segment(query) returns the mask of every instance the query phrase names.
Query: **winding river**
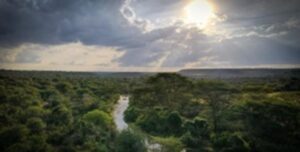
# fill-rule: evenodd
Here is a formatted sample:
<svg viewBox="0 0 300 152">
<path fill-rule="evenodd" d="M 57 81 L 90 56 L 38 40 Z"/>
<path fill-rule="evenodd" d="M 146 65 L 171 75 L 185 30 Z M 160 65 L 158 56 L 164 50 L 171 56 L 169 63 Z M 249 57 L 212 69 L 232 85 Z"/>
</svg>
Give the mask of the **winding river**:
<svg viewBox="0 0 300 152">
<path fill-rule="evenodd" d="M 124 113 L 128 107 L 129 105 L 129 96 L 127 96 L 121 95 L 114 109 L 113 115 L 113 119 L 116 125 L 118 131 L 121 131 L 128 128 L 128 124 L 125 122 L 124 117 Z"/>
<path fill-rule="evenodd" d="M 129 105 L 129 96 L 123 95 L 121 95 L 116 105 L 115 106 L 113 113 L 113 118 L 114 122 L 116 125 L 118 131 L 120 132 L 128 128 L 128 124 L 125 122 L 124 117 L 124 113 L 128 107 Z M 145 146 L 146 144 L 147 150 L 149 152 L 158 152 L 162 151 L 162 147 L 161 145 L 157 143 L 153 143 L 147 138 L 144 139 Z"/>
</svg>

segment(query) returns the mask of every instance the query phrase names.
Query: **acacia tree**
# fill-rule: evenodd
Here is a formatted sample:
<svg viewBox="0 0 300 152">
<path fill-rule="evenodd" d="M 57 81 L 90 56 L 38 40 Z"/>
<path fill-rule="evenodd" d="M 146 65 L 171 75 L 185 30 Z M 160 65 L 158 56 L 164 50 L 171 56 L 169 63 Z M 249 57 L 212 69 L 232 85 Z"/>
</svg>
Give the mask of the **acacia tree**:
<svg viewBox="0 0 300 152">
<path fill-rule="evenodd" d="M 221 126 L 222 114 L 227 108 L 229 104 L 229 98 L 231 94 L 235 92 L 228 84 L 222 82 L 212 81 L 199 81 L 196 85 L 195 89 L 195 93 L 198 98 L 206 99 L 205 100 L 210 109 L 210 113 L 209 115 L 212 123 L 212 127 L 215 134 L 218 134 L 221 128 L 219 127 Z"/>
<path fill-rule="evenodd" d="M 211 110 L 210 115 L 212 120 L 213 128 L 214 133 L 218 134 L 221 128 L 220 128 L 222 116 L 223 111 L 225 110 L 228 102 L 228 100 L 226 100 L 227 96 L 228 95 L 219 95 L 225 92 L 218 92 L 220 93 L 214 92 L 212 92 L 207 95 L 208 97 L 208 105 L 210 106 Z"/>
<path fill-rule="evenodd" d="M 160 101 L 160 104 L 164 105 L 168 107 L 174 107 L 176 108 L 180 106 L 182 101 L 183 102 L 188 102 L 185 100 L 189 100 L 188 96 L 186 96 L 188 92 L 191 88 L 191 84 L 192 84 L 188 79 L 184 77 L 174 73 L 161 73 L 153 77 L 151 77 L 147 80 L 147 84 L 150 88 L 152 91 L 152 97 L 153 95 L 155 101 Z"/>
</svg>

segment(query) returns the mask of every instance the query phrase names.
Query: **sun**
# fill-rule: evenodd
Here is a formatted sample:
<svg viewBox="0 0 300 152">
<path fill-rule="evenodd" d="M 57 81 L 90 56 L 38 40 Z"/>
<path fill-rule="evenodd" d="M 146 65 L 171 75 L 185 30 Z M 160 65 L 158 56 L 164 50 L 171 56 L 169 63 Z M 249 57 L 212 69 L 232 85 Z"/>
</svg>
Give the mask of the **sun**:
<svg viewBox="0 0 300 152">
<path fill-rule="evenodd" d="M 191 2 L 187 4 L 184 8 L 184 22 L 187 24 L 194 24 L 198 26 L 205 26 L 213 16 L 214 14 L 212 5 L 206 0 L 192 0 Z"/>
</svg>

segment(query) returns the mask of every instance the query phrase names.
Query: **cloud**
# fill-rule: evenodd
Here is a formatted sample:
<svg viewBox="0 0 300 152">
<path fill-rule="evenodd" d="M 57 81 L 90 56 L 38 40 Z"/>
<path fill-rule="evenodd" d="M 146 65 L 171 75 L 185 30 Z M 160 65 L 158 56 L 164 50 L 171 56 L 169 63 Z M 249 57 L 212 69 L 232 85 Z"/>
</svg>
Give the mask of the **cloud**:
<svg viewBox="0 0 300 152">
<path fill-rule="evenodd" d="M 152 69 L 165 68 L 170 69 L 188 67 L 249 66 L 272 65 L 300 65 L 300 60 L 300 19 L 299 0 L 283 0 L 211 0 L 215 8 L 216 21 L 205 28 L 199 28 L 185 25 L 182 21 L 182 9 L 190 1 L 186 0 L 65 0 L 28 0 L 24 1 L 14 0 L 0 0 L 0 62 L 2 68 L 19 68 L 24 66 L 38 68 L 60 68 L 68 69 L 79 68 L 86 69 L 111 68 L 122 69 L 138 67 Z"/>
<path fill-rule="evenodd" d="M 0 62 L 4 64 L 13 66 L 17 64 L 26 64 L 38 66 L 42 67 L 49 66 L 67 66 L 71 67 L 74 66 L 81 67 L 90 66 L 94 66 L 99 68 L 104 67 L 118 67 L 118 63 L 115 60 L 120 57 L 125 53 L 117 49 L 118 48 L 94 46 L 90 45 L 89 46 L 85 45 L 80 42 L 76 42 L 74 43 L 69 43 L 57 45 L 51 45 L 29 44 L 24 44 L 12 50 L 6 52 L 1 54 Z"/>
<path fill-rule="evenodd" d="M 131 28 L 126 25 L 126 21 L 119 12 L 119 9 L 122 4 L 123 0 L 112 0 L 108 1 L 104 0 L 66 0 L 62 1 L 58 0 L 48 0 L 43 1 L 33 0 L 29 1 L 7 0 L 0 0 L 0 15 L 1 13 L 0 22 L 1 22 L 0 29 L 0 45 L 5 46 L 13 46 L 25 43 L 54 44 L 59 44 L 80 41 L 85 44 L 98 45 L 114 46 L 122 44 L 123 37 L 128 37 L 136 33 L 137 28 Z"/>
<path fill-rule="evenodd" d="M 246 0 L 211 0 L 216 4 L 217 12 L 217 13 L 222 14 L 226 14 L 228 21 L 231 22 L 239 21 L 252 22 L 253 24 L 261 22 L 270 22 L 271 20 L 276 21 L 283 19 L 285 20 L 287 15 L 288 16 L 298 16 L 298 15 L 300 11 L 298 5 L 299 7 L 300 2 L 297 0 L 284 0 L 286 1 L 278 0 L 250 0 L 252 1 Z"/>
<path fill-rule="evenodd" d="M 192 62 L 203 56 L 208 55 L 207 51 L 215 42 L 213 37 L 210 37 L 204 34 L 203 31 L 196 28 L 191 29 L 182 28 L 179 26 L 172 26 L 167 28 L 157 29 L 147 33 L 144 37 L 144 41 L 148 42 L 144 46 L 135 48 L 128 49 L 124 55 L 119 60 L 120 64 L 124 66 L 132 66 L 139 65 L 143 66 L 174 67 L 179 67 L 189 62 Z"/>
<path fill-rule="evenodd" d="M 252 35 L 253 36 L 246 37 L 227 40 L 221 43 L 214 48 L 215 54 L 218 54 L 217 58 L 214 59 L 217 61 L 229 61 L 231 66 L 237 65 L 244 66 L 253 66 L 263 64 L 292 64 L 299 65 L 299 60 L 300 56 L 299 52 L 299 48 L 293 47 L 272 39 L 263 37 L 259 37 Z"/>
<path fill-rule="evenodd" d="M 132 0 L 125 0 L 123 4 L 120 9 L 120 11 L 123 17 L 127 20 L 130 25 L 134 26 L 140 29 L 143 33 L 153 30 L 154 27 L 153 26 L 149 20 L 143 18 L 137 17 L 136 13 L 130 5 L 131 1 Z"/>
</svg>

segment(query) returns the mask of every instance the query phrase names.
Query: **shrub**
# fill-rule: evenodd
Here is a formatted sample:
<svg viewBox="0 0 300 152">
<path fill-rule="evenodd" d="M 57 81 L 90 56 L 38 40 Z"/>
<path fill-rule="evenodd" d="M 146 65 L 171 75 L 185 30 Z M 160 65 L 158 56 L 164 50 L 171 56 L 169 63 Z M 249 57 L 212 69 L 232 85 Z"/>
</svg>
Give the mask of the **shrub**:
<svg viewBox="0 0 300 152">
<path fill-rule="evenodd" d="M 249 145 L 243 138 L 240 134 L 236 133 L 235 133 L 224 132 L 219 135 L 214 135 L 216 136 L 212 137 L 213 144 L 216 151 L 227 152 L 245 152 L 250 151 Z"/>
<path fill-rule="evenodd" d="M 133 133 L 128 130 L 124 130 L 126 131 L 122 131 L 117 137 L 116 144 L 117 145 L 116 150 L 118 152 L 145 152 L 146 150 L 145 146 L 142 139 L 139 135 Z"/>
<path fill-rule="evenodd" d="M 299 126 L 298 128 L 299 120 L 300 108 L 298 103 L 294 103 L 290 101 L 284 101 L 274 98 L 266 98 L 261 101 L 250 100 L 245 102 L 243 106 L 243 115 L 246 128 L 250 135 L 251 141 L 253 141 L 256 148 L 261 151 L 296 151 L 300 148 L 299 133 Z"/>
<path fill-rule="evenodd" d="M 181 138 L 181 140 L 187 147 L 192 148 L 199 150 L 200 149 L 205 151 L 204 149 L 207 147 L 209 139 L 208 137 L 209 133 L 208 129 L 208 125 L 207 121 L 201 118 L 196 118 L 192 121 L 187 121 L 184 125 L 186 132 Z"/>
<path fill-rule="evenodd" d="M 181 133 L 182 131 L 182 120 L 178 112 L 173 112 L 169 114 L 169 117 L 168 115 L 166 122 L 167 120 L 167 124 L 169 132 L 177 135 Z"/>
<path fill-rule="evenodd" d="M 138 116 L 139 116 L 139 112 L 136 108 L 132 107 L 128 108 L 125 112 L 125 121 L 128 122 L 135 122 Z"/>
<path fill-rule="evenodd" d="M 94 123 L 92 124 L 97 125 L 108 128 L 112 125 L 112 119 L 110 115 L 105 112 L 98 110 L 92 110 L 94 111 L 90 111 L 83 116 L 83 120 L 87 122 Z"/>
<path fill-rule="evenodd" d="M 45 129 L 46 125 L 40 118 L 31 118 L 27 120 L 27 126 L 30 130 L 32 133 L 39 133 Z"/>
<path fill-rule="evenodd" d="M 2 129 L 0 133 L 0 149 L 2 149 L 2 150 L 14 144 L 16 144 L 25 141 L 26 138 L 29 133 L 28 129 L 23 125 L 15 125 L 15 126 L 8 128 Z"/>
<path fill-rule="evenodd" d="M 190 132 L 192 136 L 197 136 L 208 137 L 209 132 L 208 131 L 208 125 L 207 121 L 201 118 L 196 118 L 192 121 L 187 121 L 184 126 L 186 130 L 186 131 Z"/>
</svg>

